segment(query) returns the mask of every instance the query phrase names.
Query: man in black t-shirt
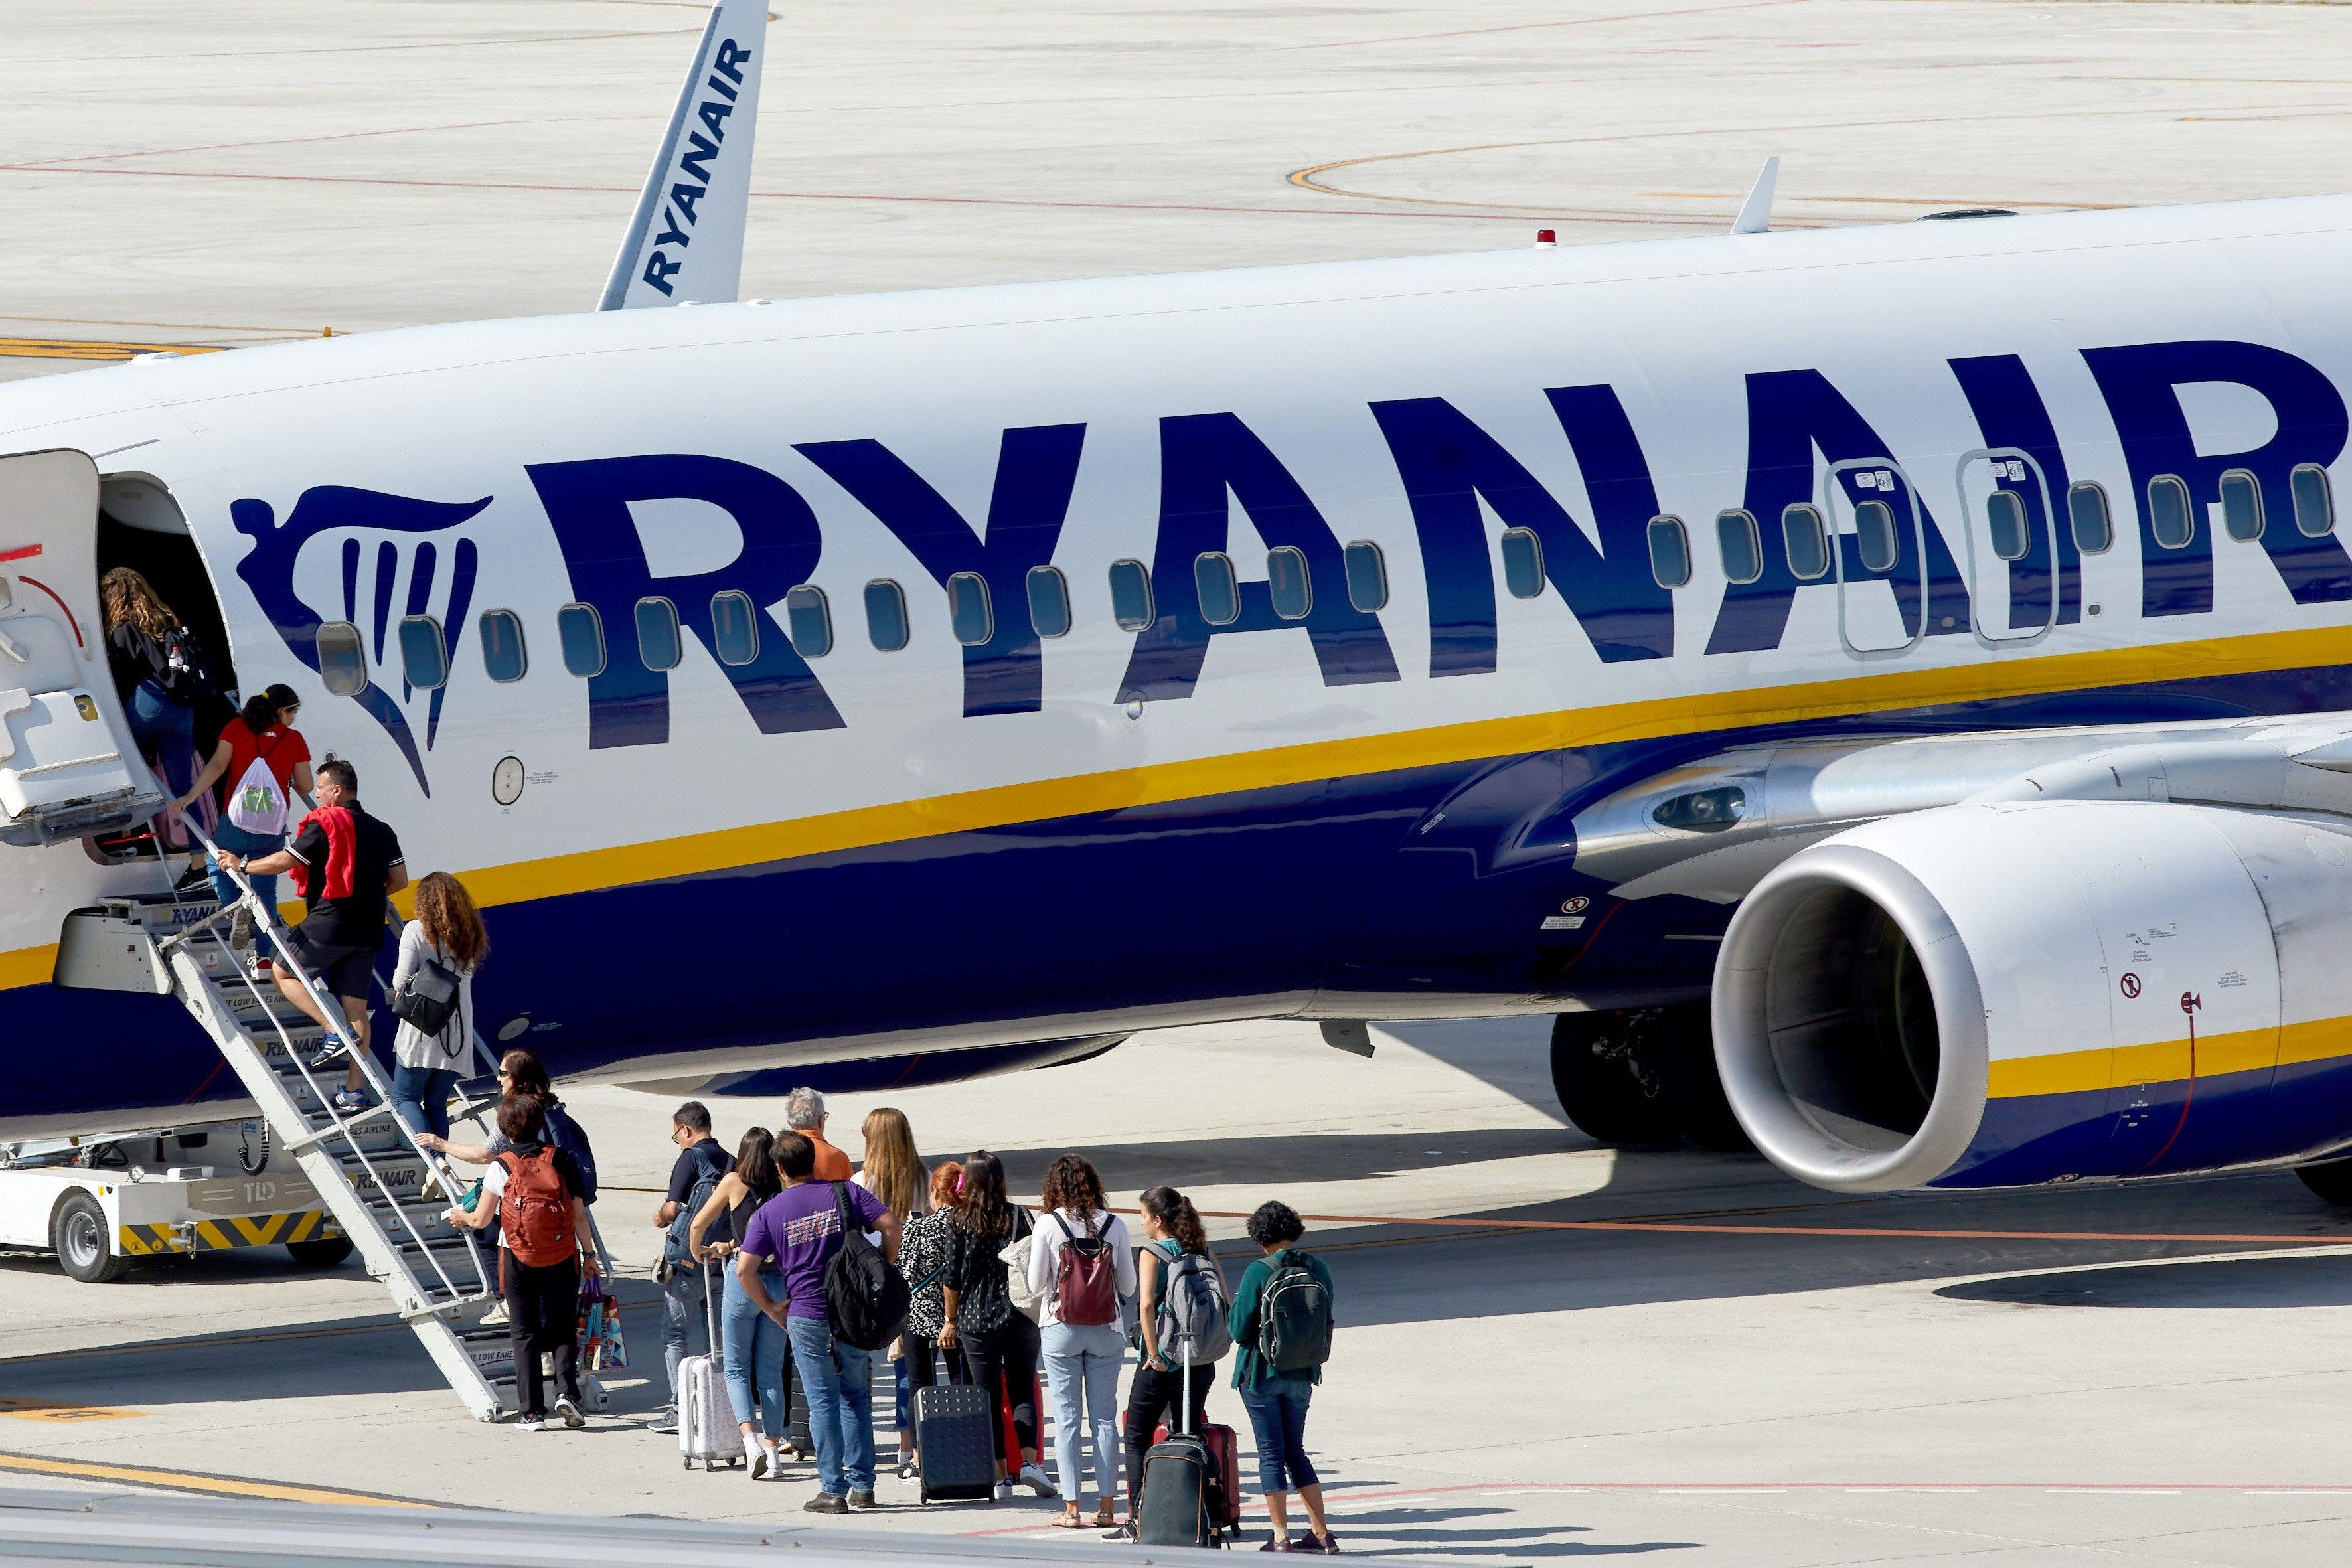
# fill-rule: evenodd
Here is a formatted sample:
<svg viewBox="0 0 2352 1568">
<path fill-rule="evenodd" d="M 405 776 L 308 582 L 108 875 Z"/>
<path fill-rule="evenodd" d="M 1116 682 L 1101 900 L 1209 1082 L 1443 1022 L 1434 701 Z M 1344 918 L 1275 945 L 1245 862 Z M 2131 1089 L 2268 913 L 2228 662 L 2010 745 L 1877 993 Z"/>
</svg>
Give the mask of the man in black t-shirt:
<svg viewBox="0 0 2352 1568">
<path fill-rule="evenodd" d="M 654 1212 L 656 1226 L 682 1233 L 689 1228 L 694 1215 L 689 1212 L 697 1188 L 714 1184 L 730 1171 L 733 1162 L 712 1135 L 710 1113 L 702 1102 L 689 1100 L 674 1111 L 670 1131 L 671 1141 L 679 1150 L 663 1203 Z M 679 1396 L 677 1384 L 680 1363 L 689 1355 L 709 1353 L 705 1268 L 689 1258 L 676 1263 L 665 1286 L 664 1321 L 661 1338 L 672 1403 L 652 1426 L 656 1432 L 675 1431 Z M 665 1240 L 666 1258 L 674 1250 Z"/>
<path fill-rule="evenodd" d="M 348 1114 L 364 1109 L 363 1075 L 356 1055 L 347 1054 L 344 1035 L 362 1051 L 369 1047 L 369 993 L 374 960 L 383 944 L 388 897 L 409 884 L 402 850 L 394 831 L 360 807 L 355 770 L 347 761 L 331 760 L 317 769 L 317 807 L 304 821 L 289 847 L 249 861 L 231 852 L 221 853 L 222 865 L 262 876 L 293 869 L 308 901 L 310 913 L 289 934 L 284 952 L 341 1000 L 347 1027 L 340 1033 L 285 962 L 274 966 L 275 982 L 289 1001 L 330 1032 L 330 1043 L 310 1065 L 321 1068 L 341 1056 L 346 1060 L 346 1086 L 333 1099 L 335 1110 Z"/>
</svg>

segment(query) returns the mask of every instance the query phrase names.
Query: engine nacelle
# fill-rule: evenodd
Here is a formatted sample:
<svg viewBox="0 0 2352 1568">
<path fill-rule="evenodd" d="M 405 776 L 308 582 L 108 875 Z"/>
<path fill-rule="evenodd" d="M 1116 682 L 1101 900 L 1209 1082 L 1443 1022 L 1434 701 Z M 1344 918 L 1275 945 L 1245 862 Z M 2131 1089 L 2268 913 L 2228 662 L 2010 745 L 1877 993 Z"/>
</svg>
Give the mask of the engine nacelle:
<svg viewBox="0 0 2352 1568">
<path fill-rule="evenodd" d="M 2053 801 L 1952 805 L 1869 824 L 1801 851 L 1759 882 L 1728 925 L 1715 975 L 1712 1018 L 1718 1064 L 1730 1105 L 1759 1150 L 1794 1176 L 1840 1191 L 2004 1185 L 2158 1175 L 2317 1158 L 2352 1142 L 2352 838 L 2306 819 L 2158 802 Z"/>
</svg>

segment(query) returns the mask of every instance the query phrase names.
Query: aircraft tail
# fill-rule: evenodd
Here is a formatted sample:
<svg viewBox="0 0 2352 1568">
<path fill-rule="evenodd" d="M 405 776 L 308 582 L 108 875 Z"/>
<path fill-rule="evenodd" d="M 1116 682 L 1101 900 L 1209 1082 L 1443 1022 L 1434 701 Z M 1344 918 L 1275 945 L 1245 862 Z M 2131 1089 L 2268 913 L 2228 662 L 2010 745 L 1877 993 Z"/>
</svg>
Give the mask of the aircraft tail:
<svg viewBox="0 0 2352 1568">
<path fill-rule="evenodd" d="M 731 302 L 738 298 L 764 48 L 768 0 L 717 0 L 597 308 L 610 310 L 696 302 Z"/>
</svg>

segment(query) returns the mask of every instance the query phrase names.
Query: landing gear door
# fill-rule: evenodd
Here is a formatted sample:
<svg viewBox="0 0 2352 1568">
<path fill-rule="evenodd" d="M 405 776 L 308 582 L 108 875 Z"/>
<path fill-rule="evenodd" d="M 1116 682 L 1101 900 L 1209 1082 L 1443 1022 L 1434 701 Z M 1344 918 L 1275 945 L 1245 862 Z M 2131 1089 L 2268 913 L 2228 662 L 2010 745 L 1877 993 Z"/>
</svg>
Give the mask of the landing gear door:
<svg viewBox="0 0 2352 1568">
<path fill-rule="evenodd" d="M 1958 460 L 1958 481 L 1966 529 L 1970 610 L 1977 637 L 1987 645 L 2014 647 L 2037 642 L 2056 625 L 2059 604 L 2056 547 L 2051 494 L 2041 468 L 2028 453 L 2013 447 L 1972 451 Z"/>
<path fill-rule="evenodd" d="M 163 798 L 133 744 L 115 695 L 103 647 L 96 584 L 99 476 L 89 458 L 73 450 L 0 457 L 0 844 L 31 847 L 122 829 L 153 814 Z"/>
</svg>

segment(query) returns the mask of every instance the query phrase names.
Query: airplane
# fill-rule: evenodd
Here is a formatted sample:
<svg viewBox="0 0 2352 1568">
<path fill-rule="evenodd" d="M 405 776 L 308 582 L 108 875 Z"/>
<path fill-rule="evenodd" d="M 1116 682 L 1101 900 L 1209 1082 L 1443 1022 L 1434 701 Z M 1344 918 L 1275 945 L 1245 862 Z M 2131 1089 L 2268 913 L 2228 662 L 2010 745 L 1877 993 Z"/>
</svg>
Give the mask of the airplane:
<svg viewBox="0 0 2352 1568">
<path fill-rule="evenodd" d="M 1727 236 L 828 299 L 737 301 L 765 13 L 716 6 L 598 310 L 140 361 L 0 391 L 0 1140 L 88 1134 L 239 1112 L 218 1056 L 170 998 L 58 985 L 60 929 L 99 898 L 168 886 L 177 864 L 110 847 L 162 802 L 106 671 L 97 575 L 135 563 L 253 689 L 282 679 L 423 870 L 458 871 L 486 910 L 495 952 L 477 984 L 484 1036 L 533 1046 L 563 1079 L 724 1091 L 936 1081 L 1096 1055 L 1138 1029 L 1269 1017 L 1318 1020 L 1334 1045 L 1368 1051 L 1364 1020 L 1548 1016 L 1563 1111 L 1601 1141 L 1745 1146 L 1832 1190 L 2039 1185 L 2285 1166 L 2340 1199 L 2352 1131 L 2352 571 L 2336 507 L 2352 358 L 2339 276 L 2352 196 L 1771 231 L 1769 171 Z"/>
</svg>

